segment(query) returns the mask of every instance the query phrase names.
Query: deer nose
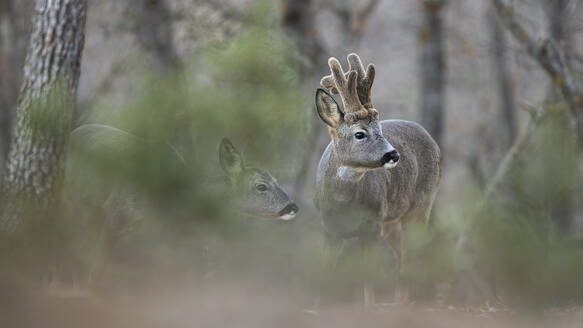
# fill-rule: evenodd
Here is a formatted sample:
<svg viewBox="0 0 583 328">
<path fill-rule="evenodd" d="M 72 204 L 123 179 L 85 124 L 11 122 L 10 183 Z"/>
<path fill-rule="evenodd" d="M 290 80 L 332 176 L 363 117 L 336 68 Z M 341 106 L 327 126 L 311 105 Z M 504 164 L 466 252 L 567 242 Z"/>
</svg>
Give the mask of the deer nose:
<svg viewBox="0 0 583 328">
<path fill-rule="evenodd" d="M 398 162 L 400 157 L 399 153 L 395 150 L 393 150 L 383 155 L 381 159 L 381 165 L 384 166 L 389 167 L 393 167 Z"/>
<path fill-rule="evenodd" d="M 289 204 L 283 209 L 278 213 L 279 217 L 283 220 L 290 220 L 294 218 L 299 210 L 298 206 L 294 203 L 290 203 L 292 204 Z"/>
</svg>

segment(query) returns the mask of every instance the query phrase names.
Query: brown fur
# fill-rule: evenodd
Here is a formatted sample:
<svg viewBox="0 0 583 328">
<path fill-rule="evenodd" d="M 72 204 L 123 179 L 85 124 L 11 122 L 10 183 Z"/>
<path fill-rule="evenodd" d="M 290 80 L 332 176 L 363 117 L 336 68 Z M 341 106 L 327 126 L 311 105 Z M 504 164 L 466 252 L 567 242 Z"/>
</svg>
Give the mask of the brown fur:
<svg viewBox="0 0 583 328">
<path fill-rule="evenodd" d="M 330 134 L 333 139 L 337 139 L 338 138 L 336 129 L 332 127 L 328 127 L 329 131 Z"/>
</svg>

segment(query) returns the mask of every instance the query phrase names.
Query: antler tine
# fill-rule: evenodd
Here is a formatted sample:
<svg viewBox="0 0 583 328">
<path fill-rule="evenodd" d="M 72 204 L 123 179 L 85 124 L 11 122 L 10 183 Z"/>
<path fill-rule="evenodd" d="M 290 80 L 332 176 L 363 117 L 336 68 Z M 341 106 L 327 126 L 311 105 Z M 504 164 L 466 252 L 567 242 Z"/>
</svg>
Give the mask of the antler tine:
<svg viewBox="0 0 583 328">
<path fill-rule="evenodd" d="M 361 102 L 364 107 L 368 109 L 373 109 L 371 94 L 372 84 L 373 84 L 376 72 L 374 64 L 369 64 L 365 73 L 365 71 L 362 62 L 359 57 L 356 53 L 352 53 L 347 56 L 347 59 L 350 65 L 350 70 L 355 70 L 358 74 L 358 95 Z"/>
<path fill-rule="evenodd" d="M 321 79 L 320 84 L 334 95 L 339 94 L 339 90 L 336 88 L 336 84 L 335 79 L 333 74 L 332 74 L 325 76 Z M 332 69 L 331 63 L 334 59 L 334 61 L 338 62 L 336 58 L 332 57 L 330 57 L 328 61 L 331 71 Z M 345 78 L 348 79 L 348 74 L 349 72 L 345 73 L 344 74 Z"/>
<path fill-rule="evenodd" d="M 338 91 L 338 90 L 335 85 L 334 78 L 332 75 L 327 75 L 322 78 L 320 82 L 321 86 L 328 90 L 330 92 L 335 95 L 340 93 Z M 348 77 L 348 73 L 346 73 L 345 75 L 346 79 Z"/>
</svg>

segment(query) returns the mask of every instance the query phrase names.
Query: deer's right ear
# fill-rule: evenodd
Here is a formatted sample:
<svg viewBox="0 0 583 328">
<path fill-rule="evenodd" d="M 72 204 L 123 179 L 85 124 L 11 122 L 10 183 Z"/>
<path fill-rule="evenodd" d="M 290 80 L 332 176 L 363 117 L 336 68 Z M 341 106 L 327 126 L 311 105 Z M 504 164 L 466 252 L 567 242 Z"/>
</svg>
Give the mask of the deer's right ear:
<svg viewBox="0 0 583 328">
<path fill-rule="evenodd" d="M 315 99 L 317 111 L 321 119 L 328 125 L 333 128 L 337 127 L 340 122 L 343 118 L 343 113 L 342 113 L 338 104 L 334 99 L 326 90 L 319 88 L 316 93 L 316 99 Z"/>
<path fill-rule="evenodd" d="M 219 161 L 222 168 L 226 172 L 229 177 L 236 177 L 240 175 L 244 170 L 244 163 L 243 158 L 241 154 L 227 138 L 223 138 L 220 143 L 219 148 Z"/>
</svg>

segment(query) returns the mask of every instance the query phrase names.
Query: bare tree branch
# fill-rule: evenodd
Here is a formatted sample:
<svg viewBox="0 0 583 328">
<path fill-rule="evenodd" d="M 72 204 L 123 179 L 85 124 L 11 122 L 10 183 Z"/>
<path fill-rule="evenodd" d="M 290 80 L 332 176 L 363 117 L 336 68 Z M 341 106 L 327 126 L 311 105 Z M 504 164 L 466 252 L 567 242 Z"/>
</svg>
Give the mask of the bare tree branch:
<svg viewBox="0 0 583 328">
<path fill-rule="evenodd" d="M 345 1 L 331 0 L 329 1 L 324 1 L 323 8 L 330 11 L 341 21 L 341 25 L 345 39 L 349 47 L 352 46 L 359 41 L 364 33 L 366 24 L 368 19 L 380 2 L 379 0 L 371 0 L 359 1 L 362 3 L 354 10 L 354 1 Z"/>
<path fill-rule="evenodd" d="M 482 203 L 485 203 L 489 200 L 491 196 L 499 187 L 502 182 L 505 181 L 508 174 L 513 166 L 519 155 L 528 143 L 529 140 L 545 113 L 544 107 L 540 106 L 533 106 L 523 101 L 520 108 L 526 111 L 531 115 L 525 131 L 518 136 L 498 167 L 494 177 L 486 187 L 485 196 Z"/>
<path fill-rule="evenodd" d="M 353 21 L 351 26 L 352 34 L 357 37 L 361 37 L 364 31 L 364 27 L 366 23 L 368 18 L 377 6 L 380 0 L 368 0 L 354 15 Z"/>
</svg>

